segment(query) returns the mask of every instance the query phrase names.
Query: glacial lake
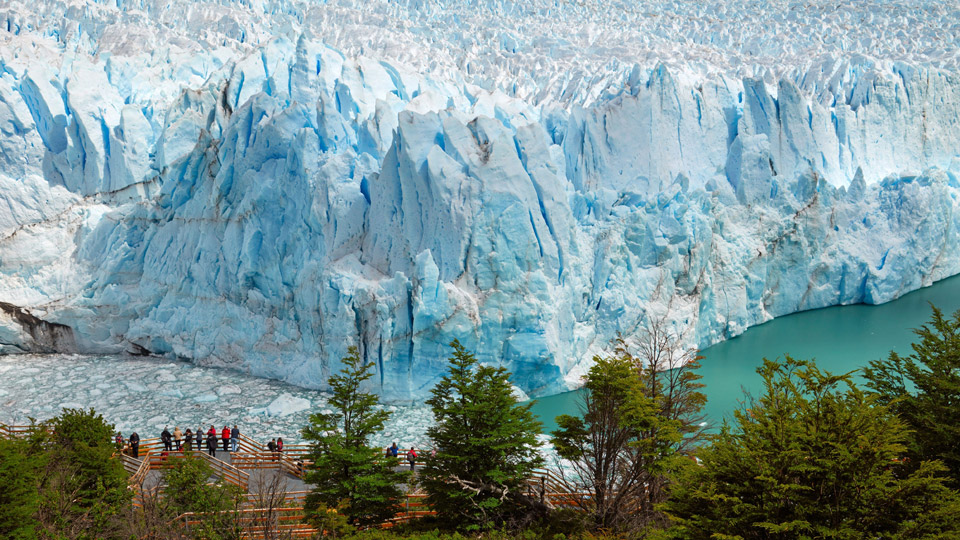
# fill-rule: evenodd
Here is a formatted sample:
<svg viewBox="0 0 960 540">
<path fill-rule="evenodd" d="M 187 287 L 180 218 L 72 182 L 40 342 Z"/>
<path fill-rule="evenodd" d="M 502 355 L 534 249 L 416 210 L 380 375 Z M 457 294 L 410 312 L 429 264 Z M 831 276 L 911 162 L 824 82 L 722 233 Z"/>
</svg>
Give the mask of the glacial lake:
<svg viewBox="0 0 960 540">
<path fill-rule="evenodd" d="M 912 353 L 911 345 L 917 338 L 913 331 L 928 321 L 932 315 L 931 303 L 948 315 L 960 309 L 960 276 L 954 276 L 882 305 L 857 305 L 822 308 L 781 317 L 749 329 L 739 336 L 703 350 L 700 372 L 708 400 L 705 411 L 710 428 L 717 428 L 724 419 L 732 420 L 732 414 L 744 399 L 744 390 L 756 396 L 760 389 L 760 378 L 756 371 L 763 358 L 776 359 L 788 354 L 796 359 L 815 359 L 819 368 L 838 374 L 858 370 L 873 360 L 887 357 L 891 350 L 905 356 Z M 556 429 L 555 416 L 562 414 L 579 414 L 579 390 L 538 399 L 533 409 L 543 423 L 546 434 Z M 854 380 L 864 382 L 857 373 Z"/>
</svg>

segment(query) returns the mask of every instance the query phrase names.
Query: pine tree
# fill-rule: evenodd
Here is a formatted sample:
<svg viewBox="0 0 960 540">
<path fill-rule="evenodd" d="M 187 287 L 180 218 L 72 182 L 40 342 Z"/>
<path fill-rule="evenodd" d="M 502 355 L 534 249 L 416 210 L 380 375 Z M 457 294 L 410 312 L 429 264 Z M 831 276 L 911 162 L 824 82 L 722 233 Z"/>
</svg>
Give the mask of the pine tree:
<svg viewBox="0 0 960 540">
<path fill-rule="evenodd" d="M 670 537 L 686 539 L 915 538 L 953 538 L 960 532 L 960 504 L 956 493 L 946 487 L 941 464 L 921 462 L 912 473 L 904 470 L 900 462 L 906 437 L 903 423 L 885 406 L 853 384 L 849 374 L 835 375 L 820 371 L 813 363 L 786 358 L 782 363 L 767 361 L 757 370 L 763 378 L 765 392 L 749 406 L 735 412 L 735 428 L 725 426 L 712 445 L 698 452 L 701 466 L 691 465 L 685 468 L 663 508 L 677 521 Z"/>
<path fill-rule="evenodd" d="M 960 415 L 957 410 L 960 403 L 960 310 L 948 319 L 937 307 L 932 307 L 933 313 L 930 323 L 914 331 L 921 339 L 912 345 L 914 353 L 905 358 L 892 351 L 886 360 L 872 361 L 864 373 L 869 388 L 876 392 L 880 401 L 889 405 L 906 423 L 912 432 L 909 456 L 912 463 L 919 463 L 925 460 L 940 460 L 948 467 L 953 488 L 960 487 Z"/>
<path fill-rule="evenodd" d="M 536 468 L 542 465 L 537 437 L 542 427 L 530 411 L 531 404 L 520 406 L 513 394 L 506 369 L 478 365 L 476 358 L 454 339 L 449 371 L 432 390 L 432 396 L 427 402 L 433 410 L 435 425 L 428 430 L 437 452 L 436 456 L 429 459 L 420 476 L 421 485 L 427 490 L 429 502 L 440 518 L 460 527 L 475 528 L 502 524 L 523 510 L 526 500 L 522 487 Z"/>
<path fill-rule="evenodd" d="M 369 446 L 369 436 L 381 431 L 390 413 L 378 407 L 378 395 L 360 391 L 361 385 L 372 376 L 373 363 L 363 364 L 356 347 L 350 347 L 348 356 L 343 359 L 344 368 L 329 380 L 333 396 L 328 402 L 336 412 L 328 414 L 317 413 L 310 416 L 310 424 L 301 431 L 305 439 L 315 441 L 309 458 L 313 463 L 306 477 L 307 483 L 317 485 L 306 500 L 305 509 L 315 522 L 324 521 L 327 508 L 341 508 L 352 521 L 361 525 L 380 522 L 396 515 L 403 495 L 400 486 L 406 482 L 408 475 L 394 469 L 400 464 L 396 458 L 386 458 L 380 450 Z"/>
</svg>

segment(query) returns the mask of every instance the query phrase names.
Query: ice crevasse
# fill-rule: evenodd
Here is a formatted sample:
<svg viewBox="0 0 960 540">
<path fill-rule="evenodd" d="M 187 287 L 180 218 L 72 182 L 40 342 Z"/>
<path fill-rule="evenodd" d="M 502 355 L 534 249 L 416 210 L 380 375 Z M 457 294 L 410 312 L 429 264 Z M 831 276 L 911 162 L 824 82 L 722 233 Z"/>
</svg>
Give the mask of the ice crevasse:
<svg viewBox="0 0 960 540">
<path fill-rule="evenodd" d="M 508 367 L 518 388 L 532 397 L 569 389 L 618 334 L 631 336 L 651 320 L 665 320 L 690 347 L 706 347 L 777 316 L 836 304 L 880 303 L 960 272 L 960 77 L 952 69 L 855 57 L 822 58 L 776 78 L 693 73 L 666 61 L 634 66 L 595 100 L 540 99 L 454 76 L 433 76 L 400 62 L 344 53 L 305 33 L 274 37 L 242 50 L 220 47 L 180 57 L 168 52 L 110 54 L 53 45 L 23 32 L 3 37 L 0 77 L 0 352 L 59 351 L 149 353 L 233 368 L 320 389 L 352 344 L 376 367 L 376 387 L 389 399 L 422 398 L 444 370 L 451 340 L 458 339 L 484 362 Z"/>
</svg>

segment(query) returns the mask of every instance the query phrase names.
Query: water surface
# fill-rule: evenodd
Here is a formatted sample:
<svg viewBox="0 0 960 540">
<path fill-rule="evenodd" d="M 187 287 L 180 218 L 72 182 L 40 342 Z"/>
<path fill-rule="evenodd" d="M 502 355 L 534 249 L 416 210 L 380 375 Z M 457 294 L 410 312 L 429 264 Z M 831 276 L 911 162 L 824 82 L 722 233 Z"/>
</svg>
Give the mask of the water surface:
<svg viewBox="0 0 960 540">
<path fill-rule="evenodd" d="M 892 350 L 904 355 L 912 353 L 911 345 L 917 337 L 912 330 L 930 321 L 932 303 L 949 315 L 960 308 L 960 275 L 908 294 L 894 301 L 877 306 L 859 305 L 832 307 L 792 314 L 749 329 L 737 337 L 702 350 L 702 376 L 708 401 L 705 412 L 710 426 L 716 427 L 725 419 L 732 419 L 732 412 L 743 399 L 745 390 L 757 395 L 760 387 L 760 378 L 755 371 L 764 358 L 773 359 L 788 355 L 801 359 L 815 359 L 820 368 L 838 374 L 861 369 L 871 360 L 885 358 Z M 556 429 L 555 417 L 560 414 L 579 414 L 578 401 L 580 390 L 541 398 L 532 408 L 542 421 L 546 432 Z"/>
</svg>

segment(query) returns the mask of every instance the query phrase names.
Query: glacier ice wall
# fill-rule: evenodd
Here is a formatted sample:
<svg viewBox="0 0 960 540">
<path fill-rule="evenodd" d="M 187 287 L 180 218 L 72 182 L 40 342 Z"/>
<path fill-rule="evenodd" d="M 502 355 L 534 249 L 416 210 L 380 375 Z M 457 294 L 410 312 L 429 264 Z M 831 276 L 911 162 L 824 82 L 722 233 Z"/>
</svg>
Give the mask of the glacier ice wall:
<svg viewBox="0 0 960 540">
<path fill-rule="evenodd" d="M 326 28 L 311 7 L 250 4 L 272 17 L 271 35 L 260 35 L 241 6 L 206 2 L 186 9 L 192 34 L 176 34 L 164 21 L 160 3 L 115 6 L 88 1 L 83 10 L 58 12 L 52 2 L 32 12 L 8 4 L 0 55 L 0 351 L 57 350 L 151 353 L 233 368 L 319 388 L 352 343 L 377 366 L 378 388 L 387 397 L 409 400 L 424 395 L 444 368 L 448 342 L 457 337 L 484 361 L 507 366 L 521 390 L 535 396 L 570 388 L 617 333 L 630 336 L 652 319 L 666 318 L 691 346 L 705 347 L 779 315 L 836 304 L 880 303 L 959 272 L 960 80 L 954 67 L 955 47 L 939 58 L 827 55 L 778 71 L 757 61 L 751 71 L 729 68 L 689 68 L 667 52 L 640 63 L 615 62 L 591 79 L 575 63 L 599 58 L 598 45 L 579 56 L 541 53 L 577 45 L 524 41 L 516 29 L 500 30 L 493 59 L 476 52 L 482 70 L 457 63 L 452 45 L 438 45 L 435 64 L 387 53 L 398 40 L 419 46 L 423 28 L 372 39 L 372 56 L 335 30 L 341 20 L 360 28 L 379 15 L 396 21 L 399 8 L 386 3 L 363 19 L 335 18 Z M 798 42 L 765 40 L 741 47 L 782 47 L 777 57 L 804 56 Z M 415 15 L 448 21 L 459 12 L 412 4 Z M 516 77 L 510 60 L 552 67 Z M 733 42 L 728 34 L 713 34 L 722 52 Z M 709 30 L 690 22 L 700 45 Z M 503 61 L 503 49 L 528 49 Z M 447 25 L 436 40 L 454 40 Z"/>
</svg>

